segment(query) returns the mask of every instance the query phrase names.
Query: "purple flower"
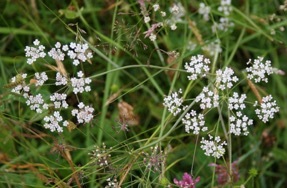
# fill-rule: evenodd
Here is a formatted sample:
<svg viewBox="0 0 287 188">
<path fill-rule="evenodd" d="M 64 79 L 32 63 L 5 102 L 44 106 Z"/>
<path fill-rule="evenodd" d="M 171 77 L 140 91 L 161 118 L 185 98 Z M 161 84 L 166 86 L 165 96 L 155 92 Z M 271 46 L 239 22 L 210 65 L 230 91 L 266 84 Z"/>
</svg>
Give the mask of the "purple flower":
<svg viewBox="0 0 287 188">
<path fill-rule="evenodd" d="M 223 165 L 219 165 L 214 163 L 209 164 L 209 166 L 211 166 L 215 167 L 215 172 L 217 175 L 217 180 L 218 184 L 223 185 L 227 183 L 228 181 L 232 181 L 234 183 L 238 181 L 240 177 L 239 171 L 237 163 L 238 163 L 238 161 L 234 161 L 231 165 L 232 175 L 229 174 L 229 168 Z"/>
<path fill-rule="evenodd" d="M 190 174 L 189 176 L 189 174 L 185 172 L 182 178 L 182 180 L 180 180 L 180 181 L 175 178 L 174 177 L 174 182 L 178 187 L 183 188 L 195 188 L 195 184 L 199 182 L 200 181 L 200 177 L 198 177 L 195 179 L 192 178 Z"/>
</svg>

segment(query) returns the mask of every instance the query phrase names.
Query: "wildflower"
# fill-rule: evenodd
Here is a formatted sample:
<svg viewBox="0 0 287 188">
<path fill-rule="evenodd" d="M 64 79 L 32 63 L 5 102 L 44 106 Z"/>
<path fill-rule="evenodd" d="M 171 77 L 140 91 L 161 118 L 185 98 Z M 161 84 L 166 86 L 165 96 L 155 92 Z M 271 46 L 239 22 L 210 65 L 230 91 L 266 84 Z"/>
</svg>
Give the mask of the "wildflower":
<svg viewBox="0 0 287 188">
<path fill-rule="evenodd" d="M 171 7 L 170 12 L 174 14 L 178 14 L 179 12 L 179 6 L 175 4 Z"/>
<path fill-rule="evenodd" d="M 202 15 L 204 20 L 207 21 L 209 20 L 209 15 L 211 8 L 210 7 L 205 5 L 204 3 L 200 3 L 199 6 L 200 6 L 198 12 L 201 16 Z"/>
<path fill-rule="evenodd" d="M 191 129 L 193 132 L 193 134 L 199 134 L 199 131 L 207 131 L 207 127 L 203 125 L 205 124 L 205 123 L 203 114 L 199 114 L 197 115 L 196 111 L 192 110 L 191 111 L 190 113 L 186 113 L 182 120 L 182 121 L 185 126 L 185 131 L 189 134 Z"/>
<path fill-rule="evenodd" d="M 80 78 L 71 78 L 71 84 L 73 88 L 73 92 L 76 94 L 79 93 L 83 93 L 84 91 L 88 92 L 91 91 L 91 87 L 86 84 L 91 84 L 91 79 L 89 78 L 84 78 L 83 79 L 84 75 L 82 71 L 79 71 L 77 74 L 77 76 Z"/>
<path fill-rule="evenodd" d="M 71 42 L 69 46 L 69 49 L 71 49 L 67 51 L 67 55 L 73 60 L 73 64 L 76 66 L 77 66 L 81 63 L 79 62 L 84 62 L 89 59 L 93 57 L 93 56 L 91 52 L 88 52 L 88 44 L 79 44 L 72 42 Z M 65 48 L 67 47 L 66 45 Z"/>
<path fill-rule="evenodd" d="M 52 48 L 48 53 L 49 56 L 56 60 L 58 60 L 63 61 L 65 56 L 65 55 L 60 48 L 61 48 L 61 44 L 62 43 L 58 42 L 55 44 L 55 48 Z M 67 46 L 63 47 L 64 48 L 64 50 L 67 49 Z"/>
<path fill-rule="evenodd" d="M 45 82 L 48 80 L 48 77 L 46 73 L 45 72 L 37 73 L 39 72 L 35 73 L 36 83 L 35 85 L 38 86 L 42 86 L 44 83 Z"/>
<path fill-rule="evenodd" d="M 241 134 L 245 135 L 245 136 L 249 134 L 249 132 L 247 128 L 247 126 L 253 125 L 253 120 L 248 118 L 246 115 L 242 115 L 241 111 L 236 112 L 236 115 L 229 116 L 230 126 L 230 133 L 232 133 L 237 136 L 241 135 Z"/>
<path fill-rule="evenodd" d="M 63 85 L 67 85 L 68 81 L 67 83 L 67 78 L 64 76 L 59 72 L 57 72 L 56 75 L 56 80 L 55 84 L 56 86 Z"/>
<path fill-rule="evenodd" d="M 93 115 L 92 113 L 94 112 L 94 108 L 87 106 L 84 105 L 83 102 L 81 102 L 78 104 L 78 108 L 80 109 L 73 109 L 72 112 L 72 116 L 76 116 L 77 118 L 78 123 L 88 123 L 93 119 Z"/>
<path fill-rule="evenodd" d="M 35 47 L 32 47 L 26 46 L 24 50 L 26 52 L 25 55 L 27 58 L 28 56 L 27 63 L 31 65 L 34 62 L 39 58 L 43 58 L 47 55 L 46 54 L 44 51 L 45 47 L 42 45 L 40 45 L 40 43 L 38 39 L 35 39 L 33 43 Z"/>
<path fill-rule="evenodd" d="M 215 40 L 215 41 L 208 44 L 202 47 L 203 50 L 208 52 L 210 56 L 215 56 L 213 55 L 218 54 L 222 52 L 222 50 L 220 46 L 220 42 L 219 40 Z"/>
<path fill-rule="evenodd" d="M 42 113 L 43 109 L 48 109 L 48 106 L 45 102 L 44 104 L 44 100 L 41 94 L 37 94 L 36 96 L 31 95 L 27 95 L 25 98 L 27 99 L 26 102 L 27 105 L 31 107 L 30 108 L 31 110 L 35 110 L 38 113 Z"/>
<path fill-rule="evenodd" d="M 146 165 L 148 169 L 156 171 L 160 171 L 161 167 L 165 160 L 165 157 L 162 150 L 160 150 L 158 146 L 154 146 L 156 147 L 151 147 L 151 154 L 143 152 L 144 157 L 145 156 L 143 160 Z"/>
<path fill-rule="evenodd" d="M 63 94 L 55 93 L 54 94 L 50 96 L 50 99 L 53 103 L 54 101 L 54 107 L 57 109 L 62 108 L 60 107 L 64 108 L 68 108 L 68 105 L 66 101 L 65 101 L 67 97 L 67 94 Z"/>
<path fill-rule="evenodd" d="M 209 166 L 215 167 L 215 173 L 217 176 L 217 181 L 219 185 L 223 185 L 227 183 L 229 179 L 234 183 L 238 181 L 240 177 L 239 171 L 237 163 L 239 162 L 235 161 L 231 164 L 231 167 L 232 175 L 229 174 L 229 167 L 223 165 L 219 165 L 214 163 L 209 164 Z"/>
<path fill-rule="evenodd" d="M 109 166 L 109 164 L 111 156 L 110 151 L 112 148 L 107 149 L 106 145 L 105 144 L 104 142 L 102 145 L 102 147 L 97 146 L 93 146 L 96 148 L 90 153 L 88 154 L 92 157 L 91 158 L 95 160 L 98 166 L 99 165 L 101 167 L 105 167 Z"/>
<path fill-rule="evenodd" d="M 26 76 L 27 78 L 27 74 L 25 73 L 23 74 L 19 74 L 11 78 L 11 83 L 7 84 L 6 87 L 12 88 L 11 91 L 11 92 L 15 93 L 20 94 L 22 90 L 23 90 L 27 95 L 30 90 L 30 89 L 27 85 L 26 87 L 25 80 Z"/>
<path fill-rule="evenodd" d="M 208 156 L 212 156 L 218 158 L 222 157 L 223 156 L 225 152 L 224 145 L 226 145 L 228 144 L 224 141 L 225 142 L 221 142 L 221 140 L 219 136 L 218 136 L 213 139 L 213 136 L 209 135 L 209 140 L 205 140 L 203 137 L 200 143 L 203 145 L 199 146 L 206 152 L 204 154 Z"/>
<path fill-rule="evenodd" d="M 184 67 L 188 73 L 191 73 L 190 77 L 189 75 L 188 78 L 190 80 L 195 80 L 199 77 L 197 76 L 204 77 L 205 77 L 209 71 L 211 69 L 209 68 L 210 60 L 208 58 L 204 58 L 204 56 L 202 55 L 198 55 L 196 56 L 192 56 L 190 61 L 189 63 L 185 63 L 185 65 Z"/>
<path fill-rule="evenodd" d="M 232 10 L 231 4 L 231 0 L 221 0 L 220 6 L 218 7 L 218 11 L 223 12 L 225 16 L 231 15 L 230 14 Z"/>
<path fill-rule="evenodd" d="M 223 70 L 220 70 L 222 69 L 216 71 L 216 84 L 220 90 L 225 90 L 226 88 L 230 89 L 233 85 L 232 81 L 233 82 L 237 82 L 239 79 L 235 76 L 233 76 L 234 72 L 231 68 L 227 67 Z"/>
<path fill-rule="evenodd" d="M 166 12 L 162 11 L 161 12 L 161 16 L 164 17 L 166 16 Z"/>
<path fill-rule="evenodd" d="M 216 107 L 219 105 L 219 96 L 220 95 L 216 94 L 208 89 L 208 87 L 204 87 L 202 91 L 195 99 L 196 102 L 201 102 L 200 104 L 200 108 L 202 109 L 206 109 Z"/>
<path fill-rule="evenodd" d="M 68 122 L 67 121 L 63 121 L 63 117 L 61 116 L 59 111 L 55 111 L 52 115 L 48 116 L 45 116 L 44 119 L 45 123 L 44 126 L 46 129 L 50 129 L 51 132 L 57 131 L 58 132 L 63 132 L 63 127 L 62 129 L 61 124 L 62 122 L 62 126 L 67 126 L 68 124 Z"/>
<path fill-rule="evenodd" d="M 146 31 L 142 34 L 145 34 L 144 38 L 145 36 L 145 38 L 150 36 L 151 35 L 152 35 L 156 28 L 163 26 L 163 23 L 162 22 L 158 22 L 160 23 L 152 24 L 152 26 L 147 30 L 149 31 Z"/>
<path fill-rule="evenodd" d="M 244 101 L 247 97 L 246 94 L 242 94 L 239 99 L 239 94 L 236 92 L 234 92 L 232 97 L 229 97 L 228 102 L 228 108 L 231 110 L 241 110 L 245 109 L 246 105 L 245 106 Z"/>
<path fill-rule="evenodd" d="M 258 57 L 258 59 L 255 59 L 251 67 L 246 68 L 247 74 L 248 72 L 247 78 L 251 80 L 254 80 L 256 84 L 257 83 L 263 81 L 267 83 L 268 81 L 267 75 L 273 74 L 274 72 L 272 67 L 271 66 L 271 62 L 272 61 L 268 60 L 264 63 L 263 62 L 263 57 Z M 251 63 L 251 58 L 247 63 L 247 65 Z"/>
<path fill-rule="evenodd" d="M 182 106 L 183 100 L 183 99 L 178 95 L 182 93 L 182 92 L 181 88 L 178 92 L 174 92 L 170 95 L 165 97 L 164 100 L 164 101 L 163 105 L 168 108 L 168 111 L 172 113 L 175 116 L 182 111 L 181 104 Z"/>
<path fill-rule="evenodd" d="M 269 121 L 269 119 L 273 119 L 275 113 L 279 112 L 279 108 L 276 103 L 276 102 L 271 95 L 269 95 L 267 96 L 262 98 L 262 101 L 259 108 L 256 109 L 255 112 L 260 120 L 261 120 L 265 123 Z"/>
<path fill-rule="evenodd" d="M 196 182 L 197 184 L 200 180 L 200 177 L 198 177 L 195 179 L 192 178 L 192 176 L 185 172 L 182 178 L 182 180 L 178 180 L 175 178 L 173 179 L 175 180 L 173 180 L 176 185 L 181 188 L 195 188 Z"/>
<path fill-rule="evenodd" d="M 154 3 L 153 8 L 155 12 L 159 10 L 160 8 L 159 4 L 155 4 Z"/>
<path fill-rule="evenodd" d="M 150 20 L 151 20 L 149 16 L 145 16 L 144 19 L 145 24 L 146 23 L 150 22 Z"/>
<path fill-rule="evenodd" d="M 176 30 L 177 28 L 176 24 L 174 23 L 170 26 L 171 30 Z"/>
<path fill-rule="evenodd" d="M 156 35 L 152 33 L 153 34 L 150 34 L 149 38 L 151 41 L 155 41 L 157 37 L 156 36 Z"/>
<path fill-rule="evenodd" d="M 119 185 L 119 184 L 116 178 L 110 179 L 112 178 L 108 178 L 107 180 L 108 184 L 108 185 L 104 187 L 106 188 L 121 188 Z"/>
</svg>

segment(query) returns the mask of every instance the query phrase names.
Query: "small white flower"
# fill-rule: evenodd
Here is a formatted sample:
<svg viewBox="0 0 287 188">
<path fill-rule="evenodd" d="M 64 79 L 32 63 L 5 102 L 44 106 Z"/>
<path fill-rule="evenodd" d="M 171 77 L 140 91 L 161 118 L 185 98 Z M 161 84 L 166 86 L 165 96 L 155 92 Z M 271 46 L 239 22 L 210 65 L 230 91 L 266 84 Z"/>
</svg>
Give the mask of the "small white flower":
<svg viewBox="0 0 287 188">
<path fill-rule="evenodd" d="M 162 11 L 161 12 L 161 16 L 164 17 L 166 16 L 166 12 Z"/>
<path fill-rule="evenodd" d="M 57 72 L 56 75 L 56 80 L 55 84 L 56 86 L 63 85 L 67 85 L 68 81 L 67 83 L 67 78 L 63 76 L 60 72 Z"/>
<path fill-rule="evenodd" d="M 55 44 L 55 48 L 52 48 L 48 53 L 49 56 L 56 60 L 64 61 L 65 54 L 64 54 L 60 48 L 61 48 L 61 44 L 62 43 L 58 42 Z"/>
<path fill-rule="evenodd" d="M 153 8 L 155 12 L 159 10 L 160 8 L 159 4 L 155 4 L 154 3 Z"/>
<path fill-rule="evenodd" d="M 168 108 L 168 111 L 172 113 L 175 116 L 182 111 L 181 104 L 182 106 L 183 100 L 183 99 L 178 95 L 182 93 L 182 92 L 181 88 L 178 92 L 174 92 L 170 95 L 165 97 L 164 100 L 164 101 L 163 105 Z"/>
<path fill-rule="evenodd" d="M 233 82 L 236 83 L 239 79 L 235 76 L 233 76 L 234 72 L 231 68 L 227 67 L 223 70 L 220 70 L 222 69 L 216 71 L 216 83 L 217 87 L 221 90 L 224 90 L 228 88 L 229 89 L 233 86 Z"/>
<path fill-rule="evenodd" d="M 202 91 L 195 99 L 196 102 L 200 102 L 200 108 L 203 109 L 207 109 L 211 108 L 216 107 L 219 105 L 219 95 L 215 93 L 208 89 L 208 87 L 204 87 Z"/>
<path fill-rule="evenodd" d="M 146 23 L 150 22 L 150 20 L 151 20 L 149 16 L 145 16 L 144 19 L 145 24 Z"/>
<path fill-rule="evenodd" d="M 62 129 L 61 125 L 63 121 L 63 117 L 61 116 L 59 111 L 55 111 L 52 115 L 48 116 L 45 116 L 44 119 L 45 122 L 44 126 L 46 129 L 50 129 L 51 133 L 52 132 L 56 131 L 60 133 L 63 132 L 63 127 Z M 64 121 L 66 126 L 66 122 L 68 121 Z"/>
<path fill-rule="evenodd" d="M 91 91 L 91 87 L 87 84 L 90 84 L 91 83 L 91 79 L 89 78 L 84 78 L 83 79 L 84 75 L 82 71 L 79 71 L 77 74 L 77 76 L 80 78 L 71 78 L 71 84 L 73 88 L 73 92 L 76 94 L 79 93 L 83 93 L 84 91 L 88 92 Z"/>
<path fill-rule="evenodd" d="M 170 26 L 171 30 L 176 30 L 177 28 L 176 24 L 174 23 Z"/>
<path fill-rule="evenodd" d="M 70 48 L 70 50 L 68 50 L 67 55 L 73 60 L 73 64 L 76 66 L 77 66 L 81 63 L 79 62 L 84 62 L 93 57 L 92 53 L 90 52 L 88 52 L 88 44 L 79 44 L 71 42 L 69 46 Z M 66 49 L 66 46 L 65 47 Z"/>
<path fill-rule="evenodd" d="M 188 78 L 190 80 L 195 80 L 199 77 L 205 77 L 208 73 L 210 69 L 209 67 L 210 61 L 208 58 L 204 58 L 204 56 L 202 55 L 198 55 L 196 56 L 192 56 L 190 61 L 189 63 L 185 63 L 185 65 L 184 67 L 188 73 L 191 73 L 190 77 L 189 75 Z"/>
<path fill-rule="evenodd" d="M 43 58 L 47 55 L 46 54 L 44 51 L 45 47 L 42 45 L 40 45 L 40 43 L 38 39 L 36 39 L 33 43 L 35 47 L 32 47 L 26 46 L 24 50 L 25 52 L 25 56 L 28 57 L 27 62 L 27 63 L 31 65 L 34 62 L 39 58 Z"/>
<path fill-rule="evenodd" d="M 247 135 L 249 134 L 248 127 L 249 126 L 253 125 L 253 120 L 248 118 L 247 116 L 242 114 L 241 111 L 237 111 L 236 114 L 229 117 L 230 125 L 230 133 L 234 134 L 234 135 L 238 136 L 242 134 L 246 136 Z"/>
<path fill-rule="evenodd" d="M 152 33 L 149 37 L 149 38 L 151 41 L 155 41 L 157 37 L 156 36 L 156 35 Z"/>
<path fill-rule="evenodd" d="M 279 107 L 278 107 L 276 102 L 271 95 L 269 95 L 267 96 L 262 98 L 262 101 L 259 108 L 256 109 L 255 112 L 260 120 L 261 120 L 265 123 L 269 121 L 269 120 L 274 118 L 275 113 L 279 112 Z"/>
<path fill-rule="evenodd" d="M 271 61 L 267 60 L 264 64 L 263 61 L 263 57 L 258 57 L 258 59 L 255 59 L 251 67 L 246 68 L 247 74 L 248 72 L 247 78 L 254 81 L 256 83 L 263 81 L 267 83 L 268 81 L 267 75 L 273 74 L 274 73 L 273 69 L 274 70 L 271 66 Z M 246 63 L 249 64 L 251 63 L 251 59 Z"/>
<path fill-rule="evenodd" d="M 207 21 L 209 20 L 209 15 L 211 8 L 210 7 L 205 5 L 204 3 L 200 3 L 200 7 L 198 11 L 199 14 L 202 15 L 204 20 Z"/>
<path fill-rule="evenodd" d="M 47 109 L 47 105 L 45 103 L 43 98 L 41 94 L 38 94 L 34 96 L 32 95 L 27 95 L 26 102 L 27 105 L 31 107 L 30 108 L 31 110 L 35 110 L 38 113 L 42 113 L 43 109 Z"/>
<path fill-rule="evenodd" d="M 179 7 L 176 5 L 178 4 L 174 4 L 170 10 L 172 12 L 170 13 L 177 14 L 179 13 Z"/>
<path fill-rule="evenodd" d="M 224 146 L 228 144 L 224 141 L 225 142 L 221 142 L 221 140 L 218 136 L 213 139 L 213 136 L 209 135 L 209 140 L 205 140 L 203 137 L 200 143 L 203 145 L 199 146 L 206 152 L 204 154 L 208 156 L 212 156 L 218 158 L 222 157 L 225 153 L 225 149 Z"/>
<path fill-rule="evenodd" d="M 207 52 L 212 56 L 215 56 L 213 55 L 218 54 L 222 52 L 221 45 L 220 47 L 220 42 L 219 40 L 215 40 L 214 42 L 209 43 L 201 48 L 203 49 L 203 50 Z"/>
<path fill-rule="evenodd" d="M 185 126 L 185 131 L 188 133 L 190 133 L 190 131 L 193 131 L 193 134 L 199 134 L 199 131 L 203 131 L 203 132 L 208 130 L 209 129 L 205 126 L 205 122 L 203 114 L 197 114 L 196 111 L 192 110 L 191 111 L 191 112 L 185 114 L 184 118 L 183 116 L 182 122 Z"/>
<path fill-rule="evenodd" d="M 36 81 L 37 81 L 35 85 L 37 86 L 41 86 L 48 80 L 48 76 L 47 76 L 46 72 L 37 73 L 39 72 L 35 73 L 35 77 Z"/>
<path fill-rule="evenodd" d="M 232 97 L 229 97 L 228 102 L 228 108 L 231 110 L 241 110 L 245 109 L 246 105 L 245 106 L 244 101 L 247 97 L 246 94 L 242 94 L 239 99 L 239 94 L 236 92 L 234 92 Z"/>
<path fill-rule="evenodd" d="M 89 123 L 93 118 L 93 116 L 94 108 L 87 106 L 85 106 L 81 101 L 78 105 L 78 108 L 80 109 L 73 109 L 72 112 L 72 116 L 76 116 L 77 118 L 78 123 Z"/>
<path fill-rule="evenodd" d="M 231 1 L 232 0 L 221 0 L 221 3 L 219 7 L 218 6 L 218 11 L 223 12 L 225 16 L 231 15 L 229 14 L 232 12 Z"/>
<path fill-rule="evenodd" d="M 50 96 L 50 100 L 55 103 L 54 104 L 55 109 L 64 108 L 66 108 L 64 109 L 68 108 L 68 105 L 66 101 L 67 95 L 67 94 L 54 93 L 54 94 Z"/>
</svg>

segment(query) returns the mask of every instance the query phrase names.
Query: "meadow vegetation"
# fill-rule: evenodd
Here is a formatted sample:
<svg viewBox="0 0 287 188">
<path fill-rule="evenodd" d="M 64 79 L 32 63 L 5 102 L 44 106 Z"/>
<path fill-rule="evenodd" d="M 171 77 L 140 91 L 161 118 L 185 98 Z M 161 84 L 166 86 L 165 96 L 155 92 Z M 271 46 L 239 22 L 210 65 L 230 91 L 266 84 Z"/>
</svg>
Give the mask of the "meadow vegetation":
<svg viewBox="0 0 287 188">
<path fill-rule="evenodd" d="M 131 1 L 117 0 L 69 0 L 61 1 L 29 0 L 23 1 L 7 0 L 0 2 L 0 65 L 1 69 L 0 84 L 0 187 L 107 187 L 180 187 L 184 188 L 205 187 L 247 187 L 274 188 L 287 187 L 287 97 L 287 54 L 287 17 L 287 0 L 243 0 L 239 1 L 223 0 L 184 1 L 144 0 Z"/>
</svg>

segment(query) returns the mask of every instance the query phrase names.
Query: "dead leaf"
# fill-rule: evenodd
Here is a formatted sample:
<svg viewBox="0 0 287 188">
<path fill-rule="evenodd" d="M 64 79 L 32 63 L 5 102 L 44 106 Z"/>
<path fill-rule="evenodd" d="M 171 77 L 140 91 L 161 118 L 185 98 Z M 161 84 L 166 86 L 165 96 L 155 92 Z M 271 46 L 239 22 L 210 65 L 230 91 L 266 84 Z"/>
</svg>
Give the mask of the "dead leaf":
<svg viewBox="0 0 287 188">
<path fill-rule="evenodd" d="M 119 117 L 120 122 L 125 123 L 129 125 L 134 126 L 139 125 L 139 118 L 138 116 L 134 114 L 134 108 L 129 104 L 123 101 L 122 101 L 118 103 Z"/>
</svg>

